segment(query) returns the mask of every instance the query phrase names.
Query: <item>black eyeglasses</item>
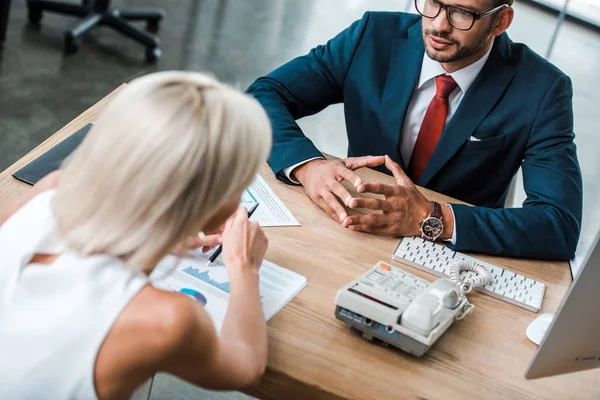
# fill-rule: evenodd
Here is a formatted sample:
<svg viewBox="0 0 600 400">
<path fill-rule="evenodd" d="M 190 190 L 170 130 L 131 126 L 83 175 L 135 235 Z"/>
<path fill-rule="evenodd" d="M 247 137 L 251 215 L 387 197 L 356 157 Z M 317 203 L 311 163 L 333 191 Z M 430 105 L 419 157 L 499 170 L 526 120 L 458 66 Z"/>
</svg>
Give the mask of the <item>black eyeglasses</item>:
<svg viewBox="0 0 600 400">
<path fill-rule="evenodd" d="M 436 18 L 443 8 L 445 10 L 448 21 L 453 27 L 460 30 L 467 31 L 472 28 L 476 21 L 492 15 L 508 7 L 508 4 L 504 4 L 488 11 L 481 13 L 474 12 L 458 7 L 444 4 L 437 0 L 415 0 L 415 6 L 419 14 L 427 18 Z"/>
</svg>

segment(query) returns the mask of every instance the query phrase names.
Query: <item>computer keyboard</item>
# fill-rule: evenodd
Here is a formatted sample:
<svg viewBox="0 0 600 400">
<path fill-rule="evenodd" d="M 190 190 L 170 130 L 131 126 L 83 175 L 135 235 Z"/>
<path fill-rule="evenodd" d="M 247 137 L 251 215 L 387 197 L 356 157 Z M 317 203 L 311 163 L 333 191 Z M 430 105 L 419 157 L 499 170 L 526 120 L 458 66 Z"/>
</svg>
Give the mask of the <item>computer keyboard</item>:
<svg viewBox="0 0 600 400">
<path fill-rule="evenodd" d="M 441 277 L 448 277 L 450 266 L 454 263 L 462 259 L 473 261 L 487 268 L 492 273 L 492 280 L 485 287 L 477 288 L 475 290 L 512 304 L 537 313 L 541 308 L 546 286 L 542 283 L 494 265 L 458 252 L 453 251 L 446 246 L 416 237 L 402 239 L 395 251 L 392 258 L 395 260 Z M 475 273 L 462 271 L 461 276 L 469 277 Z"/>
</svg>

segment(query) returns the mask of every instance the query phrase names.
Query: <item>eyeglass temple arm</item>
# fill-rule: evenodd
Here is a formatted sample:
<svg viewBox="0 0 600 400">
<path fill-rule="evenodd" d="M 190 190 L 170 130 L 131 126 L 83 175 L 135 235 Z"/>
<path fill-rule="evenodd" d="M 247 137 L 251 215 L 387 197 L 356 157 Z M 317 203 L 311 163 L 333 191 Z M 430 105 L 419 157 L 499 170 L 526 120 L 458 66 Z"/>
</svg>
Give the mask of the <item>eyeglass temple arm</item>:
<svg viewBox="0 0 600 400">
<path fill-rule="evenodd" d="M 503 4 L 493 9 L 483 13 L 477 15 L 477 19 L 481 19 L 500 11 L 505 8 L 509 7 L 509 5 L 507 4 Z"/>
</svg>

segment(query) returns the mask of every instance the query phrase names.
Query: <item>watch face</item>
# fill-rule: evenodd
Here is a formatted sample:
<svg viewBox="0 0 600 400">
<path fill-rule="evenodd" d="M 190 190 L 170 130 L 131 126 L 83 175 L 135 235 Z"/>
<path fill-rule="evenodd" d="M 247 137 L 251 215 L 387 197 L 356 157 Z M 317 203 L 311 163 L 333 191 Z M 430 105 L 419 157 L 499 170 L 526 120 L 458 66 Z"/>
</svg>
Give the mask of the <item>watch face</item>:
<svg viewBox="0 0 600 400">
<path fill-rule="evenodd" d="M 421 227 L 422 234 L 427 238 L 433 240 L 437 239 L 441 234 L 443 230 L 443 224 L 441 220 L 437 218 L 430 217 L 426 219 L 423 223 Z"/>
</svg>

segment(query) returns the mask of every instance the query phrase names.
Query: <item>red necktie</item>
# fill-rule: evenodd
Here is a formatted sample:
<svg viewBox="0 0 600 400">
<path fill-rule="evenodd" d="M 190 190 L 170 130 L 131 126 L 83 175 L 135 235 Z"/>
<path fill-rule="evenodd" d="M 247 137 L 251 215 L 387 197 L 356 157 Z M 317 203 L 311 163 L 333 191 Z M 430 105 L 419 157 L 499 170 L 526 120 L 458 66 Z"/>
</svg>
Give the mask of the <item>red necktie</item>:
<svg viewBox="0 0 600 400">
<path fill-rule="evenodd" d="M 448 99 L 450 95 L 458 86 L 452 77 L 448 75 L 440 75 L 435 78 L 436 86 L 436 93 L 429 106 L 424 117 L 415 146 L 413 150 L 409 166 L 409 175 L 414 182 L 417 183 L 433 153 L 443 132 L 447 117 L 448 111 Z"/>
</svg>

